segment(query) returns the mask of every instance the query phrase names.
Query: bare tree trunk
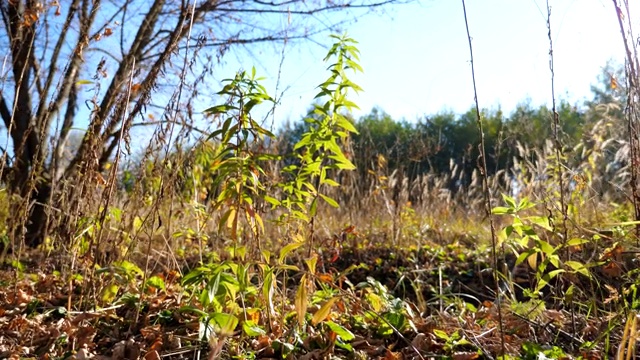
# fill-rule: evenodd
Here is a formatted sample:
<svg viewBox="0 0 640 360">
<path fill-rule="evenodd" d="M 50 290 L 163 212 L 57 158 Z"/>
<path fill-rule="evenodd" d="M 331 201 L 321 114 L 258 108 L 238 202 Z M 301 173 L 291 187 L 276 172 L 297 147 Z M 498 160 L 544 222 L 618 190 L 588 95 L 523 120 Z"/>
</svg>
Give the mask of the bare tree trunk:
<svg viewBox="0 0 640 360">
<path fill-rule="evenodd" d="M 255 21 L 261 21 L 264 14 L 311 17 L 320 12 L 339 11 L 361 8 L 368 9 L 390 3 L 397 0 L 366 0 L 362 5 L 343 0 L 327 5 L 320 1 L 313 0 L 313 7 L 303 0 L 281 3 L 248 2 L 235 0 L 224 2 L 211 1 L 123 0 L 114 2 L 97 0 L 73 0 L 54 2 L 34 0 L 0 1 L 1 29 L 0 48 L 9 48 L 11 73 L 0 86 L 0 116 L 13 146 L 0 158 L 0 175 L 10 194 L 21 200 L 11 202 L 13 221 L 9 223 L 14 245 L 24 240 L 28 246 L 40 245 L 47 235 L 49 222 L 73 227 L 72 222 L 81 213 L 80 204 L 86 203 L 83 195 L 93 190 L 94 185 L 85 179 L 102 170 L 111 159 L 124 135 L 151 102 L 151 93 L 160 87 L 163 76 L 172 67 L 171 59 L 181 51 L 181 44 L 196 24 L 203 30 L 190 38 L 200 47 L 222 48 L 220 55 L 231 45 L 307 38 L 319 31 L 308 28 L 308 24 L 283 31 L 278 27 L 256 30 Z M 71 130 L 78 125 L 81 105 L 90 107 L 87 130 L 78 149 L 69 156 L 65 148 Z M 83 95 L 82 86 L 91 75 L 96 90 L 93 99 Z M 114 37 L 100 44 L 116 31 L 120 31 L 119 43 Z M 135 78 L 136 96 L 130 97 L 130 88 Z M 63 207 L 67 201 L 76 205 L 72 211 Z M 58 209 L 53 221 L 49 214 L 53 208 Z M 195 54 L 188 71 L 195 70 Z M 176 77 L 182 83 L 187 71 Z M 60 190 L 59 184 L 65 184 L 65 190 Z M 72 234 L 66 229 L 59 229 L 66 234 Z M 105 53 L 102 59 L 95 53 Z M 253 30 L 246 32 L 243 26 Z"/>
</svg>

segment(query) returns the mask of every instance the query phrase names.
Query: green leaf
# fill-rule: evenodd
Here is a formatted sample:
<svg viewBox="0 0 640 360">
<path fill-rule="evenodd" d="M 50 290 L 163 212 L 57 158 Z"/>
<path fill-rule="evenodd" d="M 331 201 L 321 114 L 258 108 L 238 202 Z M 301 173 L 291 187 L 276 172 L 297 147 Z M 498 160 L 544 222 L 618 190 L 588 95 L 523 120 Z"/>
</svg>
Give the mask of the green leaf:
<svg viewBox="0 0 640 360">
<path fill-rule="evenodd" d="M 373 293 L 366 293 L 365 298 L 369 304 L 376 313 L 380 312 L 383 308 L 383 302 L 382 298 L 378 295 Z"/>
<path fill-rule="evenodd" d="M 137 215 L 134 219 L 133 223 L 134 231 L 138 232 L 141 229 L 143 224 L 143 220 L 138 216 Z"/>
<path fill-rule="evenodd" d="M 587 277 L 590 277 L 590 273 L 588 268 L 582 263 L 581 262 L 568 260 L 563 263 L 574 271 L 574 272 L 579 273 Z"/>
<path fill-rule="evenodd" d="M 298 319 L 298 323 L 300 326 L 304 325 L 305 317 L 307 310 L 308 303 L 307 274 L 303 274 L 301 279 L 297 290 L 294 303 L 295 309 Z"/>
<path fill-rule="evenodd" d="M 540 291 L 542 289 L 546 286 L 547 286 L 550 281 L 554 278 L 561 273 L 565 272 L 565 270 L 561 269 L 557 269 L 544 274 L 543 275 L 543 276 L 538 279 L 538 283 L 536 288 L 536 292 Z"/>
<path fill-rule="evenodd" d="M 237 326 L 239 321 L 237 317 L 231 314 L 221 313 L 217 312 L 210 315 L 212 320 L 214 320 L 218 327 L 216 330 L 216 334 L 224 336 L 232 336 Z"/>
<path fill-rule="evenodd" d="M 408 324 L 407 319 L 405 315 L 399 312 L 395 311 L 384 313 L 383 318 L 387 320 L 393 327 L 401 332 L 403 332 L 405 328 L 406 328 Z"/>
<path fill-rule="evenodd" d="M 510 214 L 514 211 L 510 208 L 505 207 L 501 207 L 497 206 L 499 207 L 494 207 L 492 210 L 492 214 L 499 215 Z"/>
<path fill-rule="evenodd" d="M 189 272 L 189 273 L 182 278 L 181 283 L 182 286 L 185 287 L 196 283 L 202 281 L 203 277 L 203 273 L 208 272 L 208 269 L 204 267 L 198 267 Z"/>
<path fill-rule="evenodd" d="M 314 198 L 311 203 L 310 207 L 309 208 L 309 215 L 314 218 L 317 212 L 317 207 L 318 201 L 317 203 L 317 198 Z"/>
<path fill-rule="evenodd" d="M 281 353 L 283 359 L 288 357 L 288 355 L 292 353 L 295 349 L 295 346 L 292 344 L 284 342 L 281 341 L 276 339 L 277 340 L 274 340 L 271 346 L 277 352 Z"/>
<path fill-rule="evenodd" d="M 508 206 L 509 207 L 513 209 L 516 209 L 516 204 L 514 198 L 511 197 L 503 193 L 502 195 L 503 199 Z"/>
<path fill-rule="evenodd" d="M 181 306 L 178 311 L 181 313 L 194 313 L 202 317 L 204 317 L 208 316 L 208 313 L 196 307 L 192 306 Z"/>
<path fill-rule="evenodd" d="M 125 260 L 122 261 L 116 262 L 115 261 L 114 266 L 119 267 L 120 267 L 124 270 L 127 275 L 132 275 L 136 274 L 141 276 L 145 273 L 135 264 L 129 261 Z"/>
<path fill-rule="evenodd" d="M 332 187 L 339 187 L 340 185 L 340 184 L 333 180 L 328 178 L 326 178 L 323 183 L 324 184 L 325 184 Z"/>
<path fill-rule="evenodd" d="M 164 291 L 166 290 L 164 281 L 161 277 L 157 276 L 151 276 L 147 281 L 147 286 L 151 286 Z"/>
<path fill-rule="evenodd" d="M 543 240 L 539 240 L 537 246 L 541 249 L 543 253 L 549 256 L 555 253 L 556 249 L 550 244 L 547 242 Z"/>
<path fill-rule="evenodd" d="M 335 200 L 328 196 L 322 194 L 318 194 L 321 198 L 331 206 L 335 208 L 339 208 L 340 207 L 338 203 Z"/>
<path fill-rule="evenodd" d="M 304 245 L 304 242 L 293 242 L 288 244 L 280 250 L 278 261 L 279 264 L 284 264 L 286 257 L 294 250 Z"/>
<path fill-rule="evenodd" d="M 337 121 L 337 125 L 348 131 L 352 133 L 358 133 L 357 129 L 355 127 L 350 121 L 345 118 L 341 116 L 340 116 Z"/>
<path fill-rule="evenodd" d="M 445 331 L 437 329 L 434 329 L 433 332 L 435 336 L 441 339 L 446 341 L 450 339 L 450 337 Z"/>
<path fill-rule="evenodd" d="M 248 320 L 242 323 L 243 331 L 246 336 L 253 337 L 261 336 L 266 334 L 266 331 L 261 327 L 253 321 L 249 320 Z"/>
<path fill-rule="evenodd" d="M 546 230 L 551 231 L 553 230 L 549 222 L 549 221 L 548 217 L 542 216 L 532 216 L 530 217 L 524 218 L 534 224 L 539 226 Z"/>
<path fill-rule="evenodd" d="M 355 339 L 355 335 L 347 329 L 340 325 L 332 321 L 327 321 L 326 323 L 329 328 L 344 341 L 350 341 L 354 339 Z"/>
<path fill-rule="evenodd" d="M 237 110 L 237 107 L 227 104 L 222 104 L 224 105 L 219 105 L 208 108 L 203 111 L 206 114 L 225 114 L 232 110 Z"/>
<path fill-rule="evenodd" d="M 526 197 L 522 199 L 518 205 L 518 211 L 526 210 L 535 206 L 535 203 L 528 201 L 530 200 Z"/>
<path fill-rule="evenodd" d="M 567 241 L 567 246 L 578 246 L 589 242 L 591 240 L 579 238 L 574 238 Z"/>
<path fill-rule="evenodd" d="M 526 251 L 521 253 L 516 260 L 516 261 L 515 265 L 518 265 L 522 263 L 530 256 L 535 253 L 536 253 L 536 250 L 532 249 L 530 249 Z"/>
<path fill-rule="evenodd" d="M 119 290 L 119 286 L 116 286 L 118 285 L 112 283 L 104 287 L 101 293 L 101 300 L 105 303 L 112 303 L 115 299 L 117 295 Z"/>
</svg>

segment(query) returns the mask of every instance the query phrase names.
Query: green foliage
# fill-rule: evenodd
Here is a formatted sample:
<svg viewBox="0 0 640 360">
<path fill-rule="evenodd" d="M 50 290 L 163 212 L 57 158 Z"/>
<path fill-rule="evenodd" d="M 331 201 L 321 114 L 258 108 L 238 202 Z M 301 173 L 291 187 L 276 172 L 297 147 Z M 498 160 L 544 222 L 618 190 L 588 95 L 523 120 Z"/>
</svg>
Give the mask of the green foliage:
<svg viewBox="0 0 640 360">
<path fill-rule="evenodd" d="M 141 279 L 145 273 L 139 267 L 130 261 L 123 260 L 117 261 L 107 267 L 99 268 L 95 274 L 103 276 L 104 285 L 101 290 L 100 299 L 103 304 L 112 304 L 122 296 L 121 300 L 125 299 L 127 294 L 131 293 L 135 294 L 137 290 L 136 280 Z M 153 280 L 158 287 L 162 287 L 165 285 L 158 280 Z"/>
<path fill-rule="evenodd" d="M 416 135 L 411 124 L 405 121 L 396 121 L 388 114 L 377 108 L 373 108 L 370 113 L 360 118 L 355 124 L 358 133 L 354 137 L 354 149 L 356 162 L 367 157 L 372 158 L 379 153 L 388 159 L 388 166 L 393 169 L 406 165 L 405 160 L 410 154 L 411 137 Z"/>
<path fill-rule="evenodd" d="M 252 142 L 275 137 L 272 133 L 263 127 L 252 117 L 251 112 L 256 106 L 264 102 L 274 102 L 260 83 L 261 78 L 256 78 L 255 67 L 250 75 L 243 71 L 237 73 L 235 78 L 223 80 L 227 83 L 218 94 L 227 97 L 226 103 L 206 109 L 207 114 L 224 117 L 222 127 L 210 134 L 209 139 L 216 139 L 221 146 L 216 147 L 208 171 L 215 174 L 211 186 L 220 190 L 213 204 L 213 209 L 223 211 L 219 223 L 219 231 L 228 230 L 232 239 L 238 244 L 240 237 L 240 222 L 243 216 L 259 246 L 259 235 L 264 229 L 263 220 L 256 208 L 256 201 L 265 196 L 265 186 L 262 179 L 265 175 L 261 162 L 276 159 L 272 155 L 255 152 L 251 146 Z"/>
<path fill-rule="evenodd" d="M 237 301 L 240 294 L 244 295 L 258 292 L 254 286 L 247 286 L 248 273 L 246 268 L 239 270 L 238 265 L 232 262 L 224 262 L 220 264 L 209 264 L 200 266 L 193 270 L 182 279 L 182 286 L 191 293 L 197 296 L 198 303 L 203 307 L 184 306 L 180 311 L 197 313 L 200 317 L 200 338 L 207 339 L 215 334 L 220 335 L 228 335 L 232 334 L 239 322 Z"/>
<path fill-rule="evenodd" d="M 288 181 L 279 185 L 284 195 L 281 200 L 271 197 L 266 198 L 273 205 L 287 209 L 281 220 L 289 217 L 309 224 L 316 214 L 319 198 L 333 207 L 338 207 L 338 203 L 323 192 L 323 187 L 336 187 L 340 184 L 331 178 L 331 174 L 341 170 L 352 170 L 356 168 L 342 150 L 341 143 L 347 139 L 350 133 L 357 133 L 356 129 L 344 112 L 358 107 L 347 98 L 349 90 L 360 91 L 360 87 L 347 77 L 347 71 L 363 71 L 358 63 L 359 52 L 355 46 L 356 41 L 344 36 L 331 36 L 336 40 L 324 60 L 336 59 L 328 68 L 331 74 L 328 79 L 318 86 L 320 90 L 315 99 L 326 99 L 323 104 L 316 104 L 305 121 L 308 125 L 307 131 L 302 134 L 300 139 L 293 148 L 296 152 L 296 163 L 286 166 L 282 171 L 290 176 Z"/>
<path fill-rule="evenodd" d="M 443 349 L 448 353 L 450 353 L 462 347 L 468 347 L 473 344 L 468 340 L 462 335 L 461 335 L 459 331 L 455 331 L 450 335 L 446 332 L 442 330 L 434 329 L 433 334 L 438 338 L 445 341 Z"/>
<path fill-rule="evenodd" d="M 591 86 L 591 91 L 593 95 L 592 99 L 586 102 L 587 107 L 592 111 L 599 106 L 612 103 L 625 104 L 628 92 L 627 85 L 627 79 L 624 66 L 613 62 L 614 61 L 608 61 L 597 78 L 597 83 Z M 625 118 L 621 107 L 614 113 L 614 117 L 621 120 Z"/>
<path fill-rule="evenodd" d="M 564 351 L 560 348 L 556 346 L 550 347 L 545 348 L 541 345 L 529 342 L 527 342 L 522 345 L 522 349 L 523 353 L 522 359 L 528 360 L 547 359 L 561 359 L 568 358 Z"/>
<path fill-rule="evenodd" d="M 379 336 L 389 336 L 396 332 L 403 332 L 408 329 L 415 328 L 411 320 L 413 317 L 413 312 L 408 304 L 404 301 L 391 295 L 385 287 L 378 281 L 370 277 L 368 277 L 366 282 L 358 283 L 357 288 L 364 291 L 364 297 L 368 304 L 371 310 L 366 312 L 366 316 L 371 323 L 376 324 L 376 331 Z"/>
<path fill-rule="evenodd" d="M 535 215 L 527 216 L 526 211 L 534 208 L 535 204 L 524 198 L 518 201 L 513 198 L 503 194 L 503 199 L 506 206 L 493 207 L 492 214 L 510 216 L 511 222 L 502 228 L 498 237 L 498 246 L 506 242 L 510 245 L 517 255 L 516 265 L 526 262 L 529 267 L 535 271 L 536 285 L 528 294 L 534 299 L 538 298 L 542 290 L 546 287 L 557 277 L 566 272 L 575 275 L 581 275 L 591 278 L 589 267 L 594 264 L 585 264 L 581 262 L 563 259 L 562 255 L 571 247 L 584 245 L 588 240 L 580 238 L 571 239 L 554 246 L 550 243 L 550 239 L 543 238 L 539 234 L 544 232 L 553 234 L 554 229 L 551 225 L 548 217 Z M 570 301 L 571 292 L 567 291 L 565 300 Z"/>
<path fill-rule="evenodd" d="M 227 79 L 224 87 L 218 94 L 226 97 L 226 103 L 206 109 L 206 113 L 223 119 L 221 128 L 212 133 L 197 152 L 192 173 L 194 191 L 204 186 L 218 191 L 211 208 L 222 213 L 218 221 L 218 231 L 229 233 L 234 245 L 227 249 L 231 259 L 223 262 L 201 265 L 187 274 L 181 283 L 200 305 L 182 309 L 201 315 L 201 336 L 232 332 L 239 323 L 240 308 L 243 316 L 242 328 L 246 336 L 260 336 L 266 331 L 247 317 L 247 312 L 252 306 L 245 302 L 249 297 L 255 301 L 261 296 L 270 318 L 276 311 L 273 301 L 277 275 L 286 270 L 299 269 L 285 264 L 285 258 L 306 242 L 298 232 L 292 233 L 289 238 L 296 240 L 282 247 L 275 266 L 270 265 L 271 254 L 267 251 L 260 252 L 264 262 L 253 262 L 247 259 L 247 247 L 239 244 L 244 237 L 242 223 L 248 224 L 251 235 L 260 247 L 259 235 L 264 231 L 264 224 L 258 208 L 258 202 L 268 202 L 276 208 L 285 210 L 280 222 L 300 221 L 306 225 L 316 216 L 319 199 L 336 208 L 338 202 L 322 192 L 324 188 L 339 186 L 332 176 L 338 172 L 355 168 L 342 149 L 343 144 L 356 129 L 344 113 L 356 107 L 347 97 L 348 91 L 361 89 L 347 78 L 347 71 L 361 71 L 355 41 L 345 36 L 333 36 L 336 42 L 329 51 L 324 61 L 335 58 L 329 69 L 331 76 L 321 84 L 316 98 L 326 100 L 323 104 L 316 105 L 307 120 L 309 126 L 293 149 L 298 162 L 283 169 L 288 176 L 287 180 L 276 184 L 268 183 L 263 165 L 281 159 L 277 156 L 256 151 L 256 143 L 273 139 L 274 135 L 255 121 L 251 114 L 256 105 L 273 101 L 255 75 L 255 69 L 249 74 L 239 71 L 234 79 Z M 309 271 L 302 276 L 296 295 L 295 306 L 299 324 L 303 325 L 306 319 L 309 292 L 316 269 L 317 257 L 304 260 Z M 341 340 L 336 345 L 347 347 L 348 331 L 337 324 L 325 323 Z M 337 298 L 330 298 L 313 319 L 314 326 L 324 321 Z M 264 281 L 261 288 L 253 284 L 256 264 Z M 273 188 L 280 189 L 281 193 L 269 193 Z"/>
<path fill-rule="evenodd" d="M 377 173 L 376 165 L 379 157 L 383 156 L 387 163 L 388 175 L 398 170 L 411 182 L 423 174 L 448 175 L 456 168 L 456 177 L 451 179 L 448 188 L 455 191 L 463 189 L 473 182 L 473 172 L 477 169 L 478 147 L 480 136 L 476 124 L 475 108 L 459 116 L 450 112 L 442 112 L 413 122 L 395 119 L 377 107 L 353 123 L 357 131 L 353 136 L 353 162 L 358 169 L 358 183 L 363 189 L 367 189 L 377 182 L 372 173 Z M 489 175 L 512 170 L 515 161 L 535 160 L 537 154 L 528 153 L 522 149 L 542 149 L 552 134 L 552 115 L 550 110 L 543 106 L 536 108 L 527 103 L 522 103 L 508 117 L 500 110 L 482 110 L 481 117 L 484 125 Z M 570 149 L 579 143 L 592 126 L 586 123 L 597 121 L 587 117 L 584 111 L 565 102 L 559 102 L 558 113 L 561 120 L 561 141 Z M 306 121 L 283 130 L 280 135 L 287 149 L 295 147 L 292 143 L 298 142 L 310 127 Z"/>
</svg>

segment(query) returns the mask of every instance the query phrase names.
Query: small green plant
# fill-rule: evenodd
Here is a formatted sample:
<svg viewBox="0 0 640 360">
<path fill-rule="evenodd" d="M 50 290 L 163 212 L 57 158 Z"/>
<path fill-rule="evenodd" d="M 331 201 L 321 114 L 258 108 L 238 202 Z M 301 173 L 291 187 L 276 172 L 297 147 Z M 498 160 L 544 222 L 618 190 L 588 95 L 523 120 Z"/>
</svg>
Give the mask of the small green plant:
<svg viewBox="0 0 640 360">
<path fill-rule="evenodd" d="M 110 265 L 96 270 L 96 275 L 104 275 L 104 286 L 101 287 L 100 294 L 100 300 L 105 304 L 110 304 L 117 300 L 119 295 L 124 292 L 128 292 L 137 293 L 137 287 L 136 280 L 143 277 L 144 273 L 138 266 L 131 262 L 124 260 L 121 261 L 116 261 Z M 165 284 L 159 282 L 158 279 L 150 280 L 161 288 Z"/>
<path fill-rule="evenodd" d="M 183 307 L 181 311 L 194 312 L 200 316 L 201 338 L 207 339 L 215 334 L 232 334 L 240 320 L 236 315 L 238 293 L 240 292 L 240 284 L 236 275 L 232 272 L 232 262 L 224 262 L 220 264 L 209 264 L 197 267 L 185 276 L 182 280 L 182 284 L 189 293 L 196 295 L 200 307 L 191 306 Z"/>
<path fill-rule="evenodd" d="M 550 347 L 545 348 L 541 345 L 529 342 L 527 342 L 522 345 L 522 349 L 523 353 L 521 359 L 530 360 L 549 359 L 547 360 L 557 359 L 561 359 L 568 358 L 564 351 L 560 348 L 556 346 Z"/>
<path fill-rule="evenodd" d="M 525 198 L 518 202 L 513 198 L 503 194 L 503 198 L 507 206 L 494 207 L 493 214 L 511 216 L 511 223 L 502 228 L 499 234 L 500 245 L 512 239 L 513 241 L 508 243 L 517 255 L 516 265 L 526 262 L 529 267 L 534 270 L 536 283 L 535 287 L 525 293 L 532 298 L 538 298 L 542 290 L 561 274 L 568 272 L 574 275 L 580 274 L 590 278 L 591 276 L 588 266 L 578 261 L 564 259 L 560 256 L 570 247 L 583 245 L 588 239 L 575 238 L 554 246 L 549 241 L 544 239 L 539 235 L 540 231 L 553 234 L 553 230 L 547 217 L 534 215 L 529 216 L 525 215 L 526 211 L 535 207 L 534 203 Z M 573 288 L 571 287 L 564 293 L 568 295 L 573 294 Z"/>
<path fill-rule="evenodd" d="M 372 278 L 368 277 L 366 282 L 362 282 L 355 287 L 358 289 L 364 291 L 364 298 L 370 309 L 366 313 L 367 320 L 374 324 L 377 324 L 377 334 L 381 336 L 389 336 L 396 332 L 404 332 L 405 330 L 415 328 L 411 319 L 414 317 L 413 311 L 407 303 L 401 299 L 393 297 L 382 283 Z"/>
<path fill-rule="evenodd" d="M 219 221 L 219 231 L 228 230 L 234 244 L 238 244 L 243 236 L 241 222 L 243 217 L 259 250 L 260 248 L 260 235 L 264 230 L 264 223 L 255 203 L 266 196 L 263 179 L 265 172 L 262 167 L 262 162 L 276 160 L 277 156 L 261 153 L 255 150 L 252 144 L 265 138 L 276 138 L 273 134 L 254 119 L 251 113 L 254 108 L 261 103 L 274 101 L 259 82 L 263 78 L 257 78 L 254 67 L 249 75 L 244 71 L 238 72 L 234 78 L 225 80 L 226 84 L 218 94 L 228 97 L 226 103 L 206 109 L 204 113 L 215 116 L 225 116 L 222 127 L 209 135 L 209 139 L 216 139 L 221 145 L 215 148 L 215 154 L 209 172 L 216 174 L 211 186 L 220 191 L 213 204 L 213 209 L 223 211 Z"/>
<path fill-rule="evenodd" d="M 318 200 L 321 199 L 332 207 L 340 206 L 336 200 L 325 194 L 324 187 L 336 187 L 340 185 L 331 176 L 342 170 L 354 170 L 355 167 L 340 146 L 348 137 L 350 133 L 357 133 L 356 128 L 343 112 L 359 108 L 347 98 L 349 90 L 361 91 L 360 87 L 348 78 L 347 71 L 363 71 L 358 63 L 359 52 L 355 45 L 356 41 L 346 36 L 330 35 L 336 40 L 324 60 L 325 61 L 335 57 L 335 62 L 328 67 L 331 74 L 329 78 L 319 85 L 320 92 L 316 95 L 316 99 L 327 98 L 323 104 L 317 104 L 305 120 L 309 125 L 308 129 L 294 147 L 296 162 L 284 168 L 283 172 L 288 174 L 288 181 L 279 184 L 284 196 L 281 200 L 266 196 L 266 200 L 276 207 L 282 207 L 287 210 L 281 219 L 292 218 L 308 225 L 310 230 L 309 239 L 313 238 L 314 224 L 313 220 L 317 214 Z"/>
<path fill-rule="evenodd" d="M 447 353 L 451 353 L 456 350 L 457 350 L 461 347 L 466 347 L 472 345 L 470 341 L 465 338 L 460 334 L 459 330 L 454 331 L 453 333 L 449 335 L 445 331 L 437 329 L 433 330 L 434 335 L 440 339 L 445 341 L 443 348 Z"/>
<path fill-rule="evenodd" d="M 222 119 L 222 126 L 208 136 L 207 141 L 213 144 L 195 164 L 194 183 L 190 187 L 195 192 L 204 185 L 216 193 L 211 209 L 222 214 L 218 220 L 218 233 L 229 235 L 234 244 L 227 249 L 231 260 L 215 263 L 203 264 L 190 272 L 182 279 L 182 284 L 198 303 L 183 310 L 200 314 L 202 335 L 231 333 L 241 321 L 245 336 L 258 336 L 265 333 L 263 327 L 246 314 L 254 306 L 266 310 L 269 325 L 276 311 L 273 299 L 276 287 L 276 275 L 288 270 L 300 271 L 297 267 L 285 264 L 285 258 L 305 244 L 312 245 L 305 240 L 313 238 L 314 223 L 320 199 L 331 206 L 338 207 L 337 201 L 327 195 L 325 189 L 340 185 L 332 177 L 342 170 L 351 170 L 355 168 L 342 149 L 350 133 L 356 133 L 355 128 L 344 112 L 358 107 L 346 98 L 349 90 L 361 91 L 360 87 L 348 80 L 347 70 L 361 71 L 355 41 L 345 36 L 332 36 L 336 41 L 324 60 L 336 59 L 329 67 L 331 74 L 319 87 L 318 99 L 327 98 L 324 103 L 315 107 L 306 120 L 311 125 L 294 148 L 296 163 L 284 168 L 285 180 L 275 184 L 269 183 L 263 165 L 280 159 L 276 156 L 258 151 L 260 142 L 275 138 L 273 134 L 258 123 L 251 114 L 254 108 L 261 103 L 273 101 L 256 76 L 255 69 L 249 73 L 241 71 L 232 79 L 225 80 L 226 84 L 218 94 L 226 97 L 225 103 L 206 109 L 205 113 Z M 277 223 L 285 226 L 287 238 L 292 240 L 282 248 L 275 266 L 270 265 L 271 253 L 261 249 L 260 238 L 265 226 L 261 213 L 263 201 L 269 203 L 277 210 L 284 210 Z M 306 268 L 299 282 L 294 302 L 299 327 L 308 321 L 308 304 L 310 295 L 321 296 L 323 292 L 314 292 L 314 282 L 318 257 L 314 254 L 305 259 Z M 319 326 L 337 336 L 335 345 L 347 348 L 352 335 L 345 329 L 327 319 L 337 296 L 317 300 L 324 303 L 311 319 L 312 326 Z M 257 251 L 248 255 L 260 254 L 260 259 L 248 258 L 247 246 L 241 244 L 253 238 Z M 263 277 L 261 289 L 252 282 L 256 275 Z M 390 318 L 394 325 L 404 328 L 402 320 Z M 206 164 L 206 180 L 203 173 L 202 164 Z M 285 345 L 280 350 L 284 355 L 287 351 Z M 263 304 L 256 304 L 260 294 Z M 281 191 L 271 193 L 271 188 Z"/>
</svg>

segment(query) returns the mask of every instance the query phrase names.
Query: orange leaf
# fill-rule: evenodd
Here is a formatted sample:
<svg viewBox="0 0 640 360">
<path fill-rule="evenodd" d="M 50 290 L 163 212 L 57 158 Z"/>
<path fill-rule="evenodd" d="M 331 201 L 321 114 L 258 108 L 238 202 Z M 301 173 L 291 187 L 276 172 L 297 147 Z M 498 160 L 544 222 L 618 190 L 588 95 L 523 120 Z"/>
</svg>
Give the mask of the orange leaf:
<svg viewBox="0 0 640 360">
<path fill-rule="evenodd" d="M 384 357 L 382 357 L 382 360 L 399 360 L 401 357 L 401 355 L 397 353 L 395 353 L 388 349 L 386 349 L 386 352 Z"/>
<path fill-rule="evenodd" d="M 602 270 L 604 274 L 610 277 L 617 277 L 621 276 L 623 271 L 621 267 L 617 262 L 613 261 L 612 261 L 610 262 L 604 266 Z"/>
<path fill-rule="evenodd" d="M 623 247 L 619 243 L 615 243 L 612 247 L 606 249 L 600 259 L 601 260 L 614 259 L 612 260 L 621 261 L 622 259 Z"/>
<path fill-rule="evenodd" d="M 152 351 L 147 352 L 144 357 L 145 360 L 161 360 L 158 351 L 154 350 L 150 350 Z"/>
<path fill-rule="evenodd" d="M 330 284 L 334 282 L 334 279 L 332 275 L 331 274 L 323 273 L 319 273 L 321 274 L 317 274 L 316 276 L 321 282 L 328 283 Z"/>
<path fill-rule="evenodd" d="M 135 94 L 140 90 L 141 86 L 141 84 L 140 83 L 136 83 L 131 86 L 131 91 L 134 95 Z"/>
<path fill-rule="evenodd" d="M 152 351 L 157 353 L 157 352 L 162 350 L 163 343 L 161 338 L 159 338 L 153 343 L 149 349 L 149 352 L 153 352 Z M 146 356 L 145 357 L 146 359 Z"/>
<path fill-rule="evenodd" d="M 355 226 L 353 225 L 351 225 L 347 227 L 342 230 L 343 233 L 349 234 L 354 233 L 355 229 Z"/>
</svg>

